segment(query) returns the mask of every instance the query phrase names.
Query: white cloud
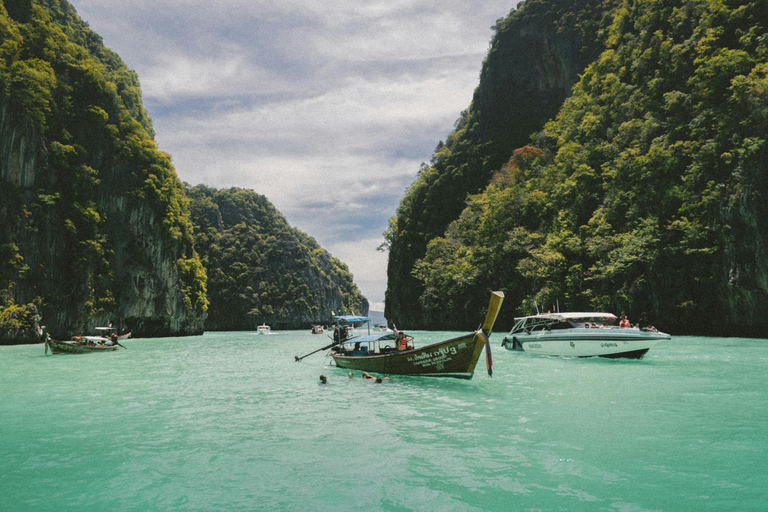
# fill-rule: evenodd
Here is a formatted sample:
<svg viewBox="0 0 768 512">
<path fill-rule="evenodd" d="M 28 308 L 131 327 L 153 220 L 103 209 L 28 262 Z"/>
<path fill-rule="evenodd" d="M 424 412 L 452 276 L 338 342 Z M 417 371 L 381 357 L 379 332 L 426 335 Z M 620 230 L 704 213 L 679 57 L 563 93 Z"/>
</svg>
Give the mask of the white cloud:
<svg viewBox="0 0 768 512">
<path fill-rule="evenodd" d="M 489 27 L 511 10 L 507 1 L 448 0 L 432 4 L 411 0 L 188 0 L 70 0 L 84 20 L 139 74 L 145 104 L 152 118 L 160 149 L 171 154 L 179 177 L 191 184 L 203 183 L 219 188 L 234 186 L 251 188 L 268 197 L 293 225 L 313 236 L 332 254 L 348 264 L 364 294 L 372 301 L 382 303 L 386 286 L 386 254 L 376 251 L 388 222 L 423 161 L 428 161 L 437 142 L 446 137 L 462 109 L 468 108 L 492 33 Z"/>
<path fill-rule="evenodd" d="M 156 57 L 157 63 L 147 70 L 141 82 L 144 96 L 166 104 L 172 103 L 188 97 L 202 98 L 223 98 L 245 96 L 253 94 L 255 85 L 260 93 L 265 94 L 291 90 L 291 84 L 274 71 L 253 66 L 246 62 L 243 56 L 227 54 L 217 57 L 195 57 L 181 54 L 161 53 Z"/>
</svg>

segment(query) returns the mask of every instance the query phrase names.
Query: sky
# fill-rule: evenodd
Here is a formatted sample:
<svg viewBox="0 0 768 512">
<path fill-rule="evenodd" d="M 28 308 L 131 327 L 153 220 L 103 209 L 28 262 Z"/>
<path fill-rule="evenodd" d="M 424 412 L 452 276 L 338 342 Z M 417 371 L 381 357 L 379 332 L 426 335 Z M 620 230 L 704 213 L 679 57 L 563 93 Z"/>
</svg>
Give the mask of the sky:
<svg viewBox="0 0 768 512">
<path fill-rule="evenodd" d="M 203 184 L 220 189 L 232 187 L 251 189 L 267 197 L 292 225 L 316 239 L 323 248 L 348 265 L 361 292 L 371 302 L 371 310 L 382 311 L 386 284 L 387 253 L 378 250 L 388 223 L 423 162 L 429 162 L 438 143 L 449 135 L 462 110 L 468 109 L 493 33 L 492 26 L 510 12 L 517 0 L 444 0 L 440 2 L 405 0 L 69 0 L 80 15 L 140 78 L 144 105 L 152 119 L 159 149 L 171 155 L 179 179 L 192 185 Z"/>
</svg>

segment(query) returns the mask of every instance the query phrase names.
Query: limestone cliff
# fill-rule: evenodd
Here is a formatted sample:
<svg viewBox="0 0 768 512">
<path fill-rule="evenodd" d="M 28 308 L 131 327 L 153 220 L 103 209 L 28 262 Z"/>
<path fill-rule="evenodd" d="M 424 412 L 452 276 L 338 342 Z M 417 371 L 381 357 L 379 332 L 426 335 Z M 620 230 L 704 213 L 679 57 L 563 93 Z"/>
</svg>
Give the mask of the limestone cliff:
<svg viewBox="0 0 768 512">
<path fill-rule="evenodd" d="M 417 328 L 440 328 L 440 320 L 431 317 L 421 298 L 425 287 L 414 275 L 415 265 L 425 254 L 430 240 L 441 235 L 452 220 L 458 218 L 466 203 L 467 196 L 482 191 L 492 177 L 510 158 L 515 149 L 525 145 L 532 133 L 541 130 L 547 120 L 553 118 L 586 67 L 600 54 L 615 0 L 529 0 L 496 23 L 496 30 L 471 104 L 458 120 L 454 130 L 444 143 L 440 142 L 429 165 L 425 165 L 402 201 L 386 235 L 389 248 L 388 287 L 386 294 L 386 317 L 396 323 Z"/>
<path fill-rule="evenodd" d="M 463 168 L 442 166 L 458 152 L 488 162 L 494 146 L 466 138 L 471 131 L 494 133 L 494 128 L 482 128 L 487 119 L 474 119 L 474 109 L 487 83 L 511 83 L 498 77 L 524 75 L 511 86 L 530 92 L 565 75 L 532 59 L 529 67 L 509 76 L 497 62 L 495 73 L 484 74 L 473 104 L 445 148 L 439 147 L 432 167 L 426 168 L 404 200 L 391 227 L 390 292 L 410 279 L 415 283 L 418 326 L 457 326 L 476 316 L 486 289 L 504 289 L 507 299 L 496 325 L 509 329 L 515 316 L 533 313 L 535 304 L 550 309 L 626 312 L 633 321 L 643 316 L 670 333 L 765 337 L 768 321 L 764 312 L 768 306 L 768 222 L 766 157 L 768 153 L 768 21 L 764 2 L 710 2 L 706 0 L 623 0 L 615 6 L 595 4 L 597 14 L 605 7 L 605 36 L 592 49 L 600 54 L 584 70 L 554 119 L 519 147 L 442 231 L 435 233 L 438 223 L 426 223 L 435 199 L 446 196 L 445 184 L 466 174 Z M 557 10 L 557 0 L 528 2 L 500 25 L 539 34 L 539 44 L 527 45 L 541 57 L 546 44 L 590 17 L 588 11 L 545 25 L 523 23 L 529 7 Z M 498 103 L 505 114 L 504 95 L 515 99 L 520 92 L 509 90 L 488 103 L 490 110 Z M 507 53 L 512 61 L 516 50 L 530 53 L 520 39 Z M 487 63 L 504 50 L 492 48 Z M 401 300 L 388 294 L 387 307 Z M 517 124 L 515 115 L 499 121 Z"/>
<path fill-rule="evenodd" d="M 47 331 L 58 337 L 92 331 L 93 326 L 110 324 L 139 336 L 201 334 L 206 310 L 205 275 L 194 248 L 187 204 L 169 156 L 157 150 L 150 121 L 142 106 L 138 79 L 79 18 L 67 1 L 5 0 L 0 5 L 0 217 L 0 275 L 4 296 L 18 304 L 37 302 Z"/>
</svg>

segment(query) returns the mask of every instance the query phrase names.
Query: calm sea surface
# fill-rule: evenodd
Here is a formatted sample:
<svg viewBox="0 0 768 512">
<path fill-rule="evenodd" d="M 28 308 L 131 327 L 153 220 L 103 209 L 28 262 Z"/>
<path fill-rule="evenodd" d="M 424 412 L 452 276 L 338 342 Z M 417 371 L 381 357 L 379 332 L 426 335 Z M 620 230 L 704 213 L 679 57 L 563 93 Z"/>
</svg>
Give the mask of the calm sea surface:
<svg viewBox="0 0 768 512">
<path fill-rule="evenodd" d="M 552 358 L 509 352 L 499 347 L 503 334 L 493 334 L 495 373 L 489 379 L 482 357 L 473 380 L 394 377 L 382 384 L 348 378 L 346 371 L 327 366 L 323 351 L 297 363 L 293 359 L 331 342 L 324 336 L 292 330 L 266 337 L 247 333 L 210 333 L 200 337 L 127 340 L 125 350 L 102 354 L 45 356 L 43 345 L 0 347 L 0 511 L 199 510 L 203 511 L 406 510 L 442 511 L 575 510 L 604 511 L 729 511 L 766 510 L 768 506 L 768 340 L 677 337 L 656 346 L 640 361 Z M 438 341 L 456 333 L 413 332 L 418 340 Z M 318 386 L 318 375 L 328 375 L 329 385 Z"/>
</svg>

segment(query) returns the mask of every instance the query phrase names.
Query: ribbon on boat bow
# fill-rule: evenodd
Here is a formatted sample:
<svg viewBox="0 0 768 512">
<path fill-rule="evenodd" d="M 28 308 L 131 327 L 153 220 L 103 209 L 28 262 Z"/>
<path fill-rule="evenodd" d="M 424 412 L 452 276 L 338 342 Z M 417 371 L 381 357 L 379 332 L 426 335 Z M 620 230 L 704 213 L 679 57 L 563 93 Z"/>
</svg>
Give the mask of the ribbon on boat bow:
<svg viewBox="0 0 768 512">
<path fill-rule="evenodd" d="M 488 375 L 492 377 L 493 371 L 493 363 L 490 342 L 489 337 L 484 334 L 482 330 L 478 330 L 475 334 L 485 341 L 485 345 L 486 363 L 487 367 Z"/>
</svg>

